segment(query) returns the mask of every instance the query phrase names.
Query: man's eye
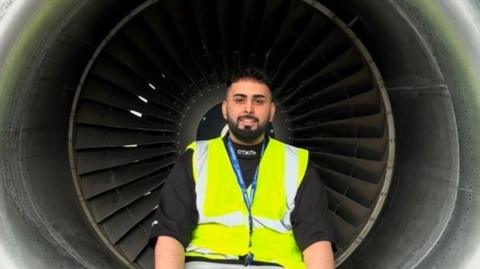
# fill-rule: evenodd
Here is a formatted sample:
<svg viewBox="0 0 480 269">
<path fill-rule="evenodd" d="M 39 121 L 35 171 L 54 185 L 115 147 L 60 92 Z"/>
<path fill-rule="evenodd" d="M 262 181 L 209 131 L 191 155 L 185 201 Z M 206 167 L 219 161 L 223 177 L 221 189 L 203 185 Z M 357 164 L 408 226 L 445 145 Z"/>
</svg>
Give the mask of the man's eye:
<svg viewBox="0 0 480 269">
<path fill-rule="evenodd" d="M 233 100 L 237 103 L 243 103 L 245 99 L 243 98 L 236 98 Z"/>
<path fill-rule="evenodd" d="M 265 101 L 266 100 L 260 99 L 256 99 L 255 102 L 257 104 L 263 104 Z"/>
</svg>

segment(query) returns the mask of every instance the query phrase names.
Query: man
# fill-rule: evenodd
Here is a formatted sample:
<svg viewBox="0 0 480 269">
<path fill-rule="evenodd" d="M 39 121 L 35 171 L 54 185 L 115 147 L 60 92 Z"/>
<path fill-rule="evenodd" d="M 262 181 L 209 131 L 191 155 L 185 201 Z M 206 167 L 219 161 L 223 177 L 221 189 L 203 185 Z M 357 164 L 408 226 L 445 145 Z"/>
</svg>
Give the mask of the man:
<svg viewBox="0 0 480 269">
<path fill-rule="evenodd" d="M 173 168 L 162 190 L 159 207 L 153 223 L 150 244 L 155 246 L 155 265 L 157 269 L 184 268 L 255 268 L 309 268 L 329 269 L 335 267 L 332 246 L 334 235 L 328 215 L 326 195 L 321 181 L 315 169 L 308 160 L 308 151 L 284 144 L 266 135 L 266 131 L 275 114 L 275 108 L 268 78 L 261 70 L 249 68 L 233 76 L 227 83 L 227 93 L 222 105 L 222 113 L 229 126 L 229 132 L 225 137 L 192 143 Z"/>
</svg>

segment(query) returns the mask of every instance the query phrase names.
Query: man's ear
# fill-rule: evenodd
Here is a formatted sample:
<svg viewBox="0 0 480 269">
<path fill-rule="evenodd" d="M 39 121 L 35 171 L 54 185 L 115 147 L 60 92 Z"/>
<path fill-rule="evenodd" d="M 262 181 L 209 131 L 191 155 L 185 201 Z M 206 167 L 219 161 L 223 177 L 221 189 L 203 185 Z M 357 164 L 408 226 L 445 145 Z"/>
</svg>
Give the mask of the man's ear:
<svg viewBox="0 0 480 269">
<path fill-rule="evenodd" d="M 274 118 L 276 110 L 276 108 L 275 103 L 272 102 L 271 104 L 271 108 L 269 122 L 272 122 Z"/>
<path fill-rule="evenodd" d="M 221 106 L 223 117 L 226 121 L 228 119 L 227 114 L 227 103 L 225 99 L 222 103 L 222 108 Z"/>
</svg>

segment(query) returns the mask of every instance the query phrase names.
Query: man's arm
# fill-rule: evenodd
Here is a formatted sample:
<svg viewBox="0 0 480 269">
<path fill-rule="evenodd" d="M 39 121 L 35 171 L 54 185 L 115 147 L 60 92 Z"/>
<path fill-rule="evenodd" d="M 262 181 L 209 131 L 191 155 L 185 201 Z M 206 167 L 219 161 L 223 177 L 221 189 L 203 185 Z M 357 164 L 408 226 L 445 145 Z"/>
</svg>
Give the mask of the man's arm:
<svg viewBox="0 0 480 269">
<path fill-rule="evenodd" d="M 334 268 L 334 264 L 333 245 L 336 243 L 333 225 L 330 219 L 330 214 L 328 208 L 328 200 L 324 185 L 317 171 L 310 160 L 302 182 L 299 186 L 295 200 L 295 207 L 291 214 L 291 218 L 295 239 L 299 247 L 302 251 L 306 268 L 311 269 L 329 269 Z"/>
<path fill-rule="evenodd" d="M 327 241 L 319 241 L 306 248 L 303 252 L 304 259 L 305 263 L 307 269 L 333 269 L 335 266 L 334 257 L 332 249 L 331 242 Z"/>
<path fill-rule="evenodd" d="M 188 245 L 191 239 L 192 230 L 196 227 L 198 220 L 198 214 L 196 207 L 195 185 L 191 173 L 191 167 L 192 151 L 188 150 L 180 157 L 170 172 L 161 190 L 159 204 L 152 223 L 150 237 L 148 244 L 154 250 L 155 268 L 167 269 L 174 268 L 183 268 L 185 261 L 185 249 Z"/>
<path fill-rule="evenodd" d="M 172 237 L 168 236 L 159 236 L 155 248 L 155 269 L 184 269 L 185 258 L 184 249 L 181 243 Z"/>
</svg>

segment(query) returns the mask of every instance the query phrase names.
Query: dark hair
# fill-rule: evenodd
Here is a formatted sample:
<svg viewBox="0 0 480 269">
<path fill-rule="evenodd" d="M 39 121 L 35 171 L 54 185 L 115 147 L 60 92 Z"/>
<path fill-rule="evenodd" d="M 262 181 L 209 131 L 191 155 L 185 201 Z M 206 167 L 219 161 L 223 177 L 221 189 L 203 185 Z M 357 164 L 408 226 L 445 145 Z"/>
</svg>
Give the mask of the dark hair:
<svg viewBox="0 0 480 269">
<path fill-rule="evenodd" d="M 229 89 L 232 84 L 239 81 L 244 79 L 249 80 L 253 80 L 266 85 L 270 90 L 271 92 L 271 80 L 270 78 L 265 71 L 262 70 L 255 67 L 250 67 L 238 71 L 232 74 L 227 81 L 226 84 L 227 89 Z"/>
</svg>

